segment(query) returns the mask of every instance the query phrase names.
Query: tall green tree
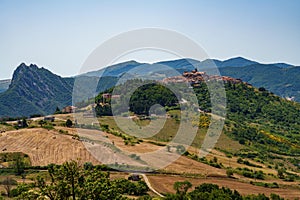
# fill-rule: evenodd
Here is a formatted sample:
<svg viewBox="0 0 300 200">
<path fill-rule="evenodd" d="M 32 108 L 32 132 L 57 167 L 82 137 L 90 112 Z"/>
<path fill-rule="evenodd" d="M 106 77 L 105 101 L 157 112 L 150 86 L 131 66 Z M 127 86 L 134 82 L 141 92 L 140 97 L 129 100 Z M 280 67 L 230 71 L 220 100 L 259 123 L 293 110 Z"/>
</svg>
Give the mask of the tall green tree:
<svg viewBox="0 0 300 200">
<path fill-rule="evenodd" d="M 18 175 L 18 176 L 23 174 L 24 172 L 25 174 L 25 168 L 26 164 L 22 155 L 20 154 L 22 153 L 18 153 L 14 155 L 13 160 L 11 164 L 11 166 L 14 170 L 15 174 Z"/>
<path fill-rule="evenodd" d="M 85 169 L 76 162 L 72 160 L 71 162 L 67 162 L 60 166 L 52 164 L 48 166 L 48 170 L 50 178 L 50 181 L 45 180 L 43 177 L 37 177 L 36 185 L 41 195 L 46 197 L 52 200 L 65 199 L 97 199 L 101 200 L 112 199 L 122 199 L 121 191 L 119 186 L 116 181 L 111 181 L 109 177 L 109 173 L 100 171 L 95 168 L 89 168 Z"/>
<path fill-rule="evenodd" d="M 8 197 L 11 197 L 11 191 L 13 186 L 17 185 L 17 181 L 11 178 L 11 177 L 7 177 L 2 181 L 1 182 L 1 183 L 6 192 Z"/>
<path fill-rule="evenodd" d="M 182 182 L 175 182 L 174 187 L 175 191 L 176 189 L 176 194 L 180 194 L 178 195 L 183 196 L 187 193 L 188 189 L 189 189 L 193 186 L 192 185 L 189 181 L 184 181 Z"/>
</svg>

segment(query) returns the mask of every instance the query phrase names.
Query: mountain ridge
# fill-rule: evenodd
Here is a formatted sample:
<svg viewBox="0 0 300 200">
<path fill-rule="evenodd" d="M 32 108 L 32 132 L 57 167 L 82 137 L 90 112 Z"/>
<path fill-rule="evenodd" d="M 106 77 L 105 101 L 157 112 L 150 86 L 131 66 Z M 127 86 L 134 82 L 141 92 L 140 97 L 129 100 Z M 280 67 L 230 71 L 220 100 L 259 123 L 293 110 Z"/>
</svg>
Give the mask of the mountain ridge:
<svg viewBox="0 0 300 200">
<path fill-rule="evenodd" d="M 222 61 L 217 59 L 208 59 L 201 61 L 189 58 L 176 59 L 174 60 L 160 61 L 152 64 L 146 63 L 140 63 L 133 60 L 127 61 L 109 66 L 102 68 L 102 69 L 89 72 L 79 75 L 80 76 L 84 75 L 85 76 L 121 76 L 122 72 L 126 72 L 138 66 L 145 65 L 145 66 L 156 65 L 166 65 L 173 68 L 183 72 L 182 70 L 193 70 L 196 66 L 205 69 L 216 68 L 235 67 L 237 68 L 249 66 L 255 64 L 267 65 L 271 65 L 282 68 L 291 68 L 296 66 L 290 64 L 284 63 L 277 63 L 265 64 L 261 63 L 239 56 L 237 57 L 230 58 Z"/>
<path fill-rule="evenodd" d="M 84 76 L 76 78 L 77 82 L 84 83 L 75 91 L 79 91 L 73 96 L 73 93 L 75 78 L 63 78 L 42 67 L 40 68 L 34 64 L 26 65 L 25 63 L 21 63 L 14 72 L 12 79 L 7 90 L 0 94 L 0 117 L 20 117 L 24 116 L 27 117 L 35 114 L 46 115 L 54 113 L 57 107 L 61 109 L 65 107 L 73 104 L 72 100 L 72 96 L 76 99 L 80 101 L 94 95 L 93 91 L 97 93 L 111 87 L 116 83 L 116 79 L 107 76 L 100 79 L 96 77 L 88 77 Z M 88 89 L 95 85 L 94 91 Z M 89 93 L 86 94 L 87 90 Z"/>
<path fill-rule="evenodd" d="M 136 72 L 135 77 L 140 78 L 146 77 L 150 75 L 153 79 L 153 74 L 158 74 L 163 75 L 154 77 L 155 78 L 165 78 L 178 75 L 179 72 L 181 74 L 185 71 L 191 71 L 196 67 L 212 73 L 219 73 L 222 75 L 240 79 L 254 85 L 256 87 L 263 87 L 277 95 L 284 98 L 293 99 L 298 102 L 300 102 L 300 81 L 299 83 L 300 76 L 299 67 L 290 64 L 282 63 L 278 63 L 264 64 L 241 57 L 235 57 L 223 61 L 215 59 L 208 59 L 201 61 L 194 60 L 189 58 L 166 61 L 163 61 L 151 64 L 138 63 L 134 66 L 130 66 L 130 71 Z M 115 66 L 116 74 L 113 69 L 109 69 L 109 75 L 118 77 L 121 74 L 117 64 Z M 151 66 L 155 73 L 149 74 L 148 71 Z M 163 69 L 163 65 L 171 68 L 169 69 Z M 218 66 L 219 72 L 215 70 Z M 135 70 L 135 67 L 142 70 Z M 174 73 L 174 68 L 178 73 Z M 155 70 L 155 65 L 157 66 Z M 120 63 L 119 67 L 121 67 Z M 102 69 L 102 71 L 106 69 Z"/>
<path fill-rule="evenodd" d="M 8 89 L 0 95 L 0 104 L 1 116 L 28 116 L 34 114 L 41 114 L 45 115 L 55 111 L 56 106 L 61 107 L 71 104 L 71 98 L 73 80 L 70 78 L 63 78 L 59 76 L 54 74 L 48 70 L 44 68 L 38 68 L 37 65 L 32 64 L 28 66 L 23 63 L 18 66 L 13 75 L 11 83 Z"/>
<path fill-rule="evenodd" d="M 181 74 L 185 71 L 190 71 L 196 68 L 211 68 L 211 66 L 218 66 L 221 75 L 240 79 L 251 84 L 256 87 L 263 87 L 281 97 L 290 97 L 296 101 L 300 101 L 300 83 L 297 82 L 300 78 L 300 67 L 295 66 L 283 63 L 267 64 L 263 64 L 240 57 L 236 57 L 222 61 L 214 59 L 209 59 L 202 61 L 193 60 L 188 58 L 168 61 L 163 61 L 151 64 L 132 61 L 116 64 L 100 70 L 86 73 L 76 77 L 66 78 L 56 75 L 44 68 L 40 68 L 33 63 L 28 66 L 22 62 L 15 71 L 11 80 L 0 81 L 4 87 L 0 88 L 0 116 L 28 116 L 32 114 L 49 114 L 53 113 L 56 107 L 63 107 L 72 104 L 72 93 L 75 80 L 79 80 L 86 84 L 85 88 L 80 88 L 76 98 L 78 102 L 93 96 L 97 93 L 113 86 L 124 73 L 130 71 L 129 78 L 143 78 L 149 76 L 153 77 L 159 80 Z M 90 91 L 85 94 L 86 88 L 95 87 L 94 91 Z M 103 75 L 101 79 L 99 80 L 99 75 Z M 139 70 L 141 66 L 144 70 Z M 97 87 L 94 86 L 98 83 Z"/>
</svg>

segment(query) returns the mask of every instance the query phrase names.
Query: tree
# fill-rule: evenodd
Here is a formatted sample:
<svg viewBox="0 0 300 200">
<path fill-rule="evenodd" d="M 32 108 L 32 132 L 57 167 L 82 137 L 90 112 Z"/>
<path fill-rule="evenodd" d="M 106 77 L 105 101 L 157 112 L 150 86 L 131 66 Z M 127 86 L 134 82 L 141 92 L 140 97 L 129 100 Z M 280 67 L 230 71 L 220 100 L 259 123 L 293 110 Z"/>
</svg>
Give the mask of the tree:
<svg viewBox="0 0 300 200">
<path fill-rule="evenodd" d="M 12 166 L 14 170 L 16 175 L 18 175 L 18 176 L 23 174 L 25 171 L 25 164 L 24 159 L 21 155 L 20 153 L 17 153 L 14 157 L 12 162 L 11 165 Z"/>
<path fill-rule="evenodd" d="M 271 199 L 272 200 L 285 200 L 279 196 L 279 195 L 271 193 L 270 197 Z"/>
<path fill-rule="evenodd" d="M 255 179 L 259 179 L 263 180 L 265 177 L 265 173 L 264 175 L 263 171 L 259 170 L 261 171 L 255 171 L 254 176 Z"/>
<path fill-rule="evenodd" d="M 67 162 L 60 166 L 52 164 L 48 166 L 48 172 L 51 178 L 51 183 L 47 184 L 46 180 L 40 176 L 38 177 L 37 178 L 36 184 L 40 191 L 41 195 L 42 195 L 46 196 L 52 200 L 57 199 L 65 199 L 70 198 L 74 200 L 76 199 L 77 186 L 79 179 L 80 168 L 76 162 L 74 161 L 70 161 L 72 162 Z"/>
<path fill-rule="evenodd" d="M 140 180 L 141 181 L 137 181 L 139 182 L 135 184 L 136 190 L 134 194 L 139 196 L 142 195 L 146 194 L 149 189 L 146 183 L 145 182 Z"/>
<path fill-rule="evenodd" d="M 75 162 L 66 162 L 64 166 L 62 171 L 63 175 L 63 176 L 66 180 L 67 181 L 71 184 L 71 189 L 72 199 L 75 200 L 76 200 L 75 187 L 76 182 L 78 181 L 79 173 L 79 168 L 77 163 Z"/>
<path fill-rule="evenodd" d="M 175 182 L 173 187 L 176 191 L 176 194 L 178 194 L 182 196 L 186 195 L 186 194 L 188 190 L 188 189 L 192 187 L 192 184 L 188 181 L 185 181 L 181 182 Z"/>
<path fill-rule="evenodd" d="M 228 188 L 223 188 L 225 187 L 219 188 L 219 186 L 214 184 L 205 183 L 201 185 L 196 187 L 194 191 L 193 191 L 188 194 L 190 198 L 190 199 L 205 200 L 219 200 L 224 199 L 241 200 L 243 199 L 241 195 L 236 191 L 233 191 Z"/>
<path fill-rule="evenodd" d="M 18 120 L 18 124 L 17 128 L 27 128 L 28 126 L 26 118 L 21 119 L 23 120 Z"/>
<path fill-rule="evenodd" d="M 42 128 L 44 124 L 45 124 L 47 123 L 43 120 L 39 120 L 38 124 L 39 124 Z"/>
<path fill-rule="evenodd" d="M 17 199 L 25 199 L 21 197 L 25 194 L 27 195 L 29 190 L 32 190 L 34 187 L 35 189 L 35 187 L 34 183 L 27 184 L 23 183 L 24 184 L 18 184 L 16 188 L 12 189 L 10 194 L 11 194 L 12 197 L 20 197 Z M 29 199 L 37 199 L 35 198 L 26 198 Z"/>
<path fill-rule="evenodd" d="M 219 162 L 218 161 L 217 157 L 213 157 L 213 162 L 215 163 Z"/>
<path fill-rule="evenodd" d="M 60 166 L 52 164 L 48 166 L 48 171 L 51 181 L 46 181 L 43 177 L 38 177 L 36 181 L 36 185 L 41 196 L 43 196 L 52 200 L 61 199 L 102 199 L 121 199 L 122 196 L 120 192 L 121 191 L 119 185 L 109 179 L 109 173 L 103 172 L 95 168 L 91 169 L 90 168 L 86 169 L 74 161 L 70 161 L 72 162 L 67 162 Z"/>
<path fill-rule="evenodd" d="M 233 173 L 233 170 L 231 169 L 227 169 L 226 172 L 227 177 L 232 177 Z"/>
<path fill-rule="evenodd" d="M 22 128 L 27 128 L 28 126 L 27 121 L 24 117 L 22 120 Z"/>
<path fill-rule="evenodd" d="M 6 177 L 1 183 L 6 191 L 8 197 L 12 196 L 11 195 L 11 190 L 14 185 L 17 185 L 17 181 L 13 179 L 10 177 Z"/>
<path fill-rule="evenodd" d="M 284 174 L 285 170 L 281 168 L 282 169 L 278 169 L 277 174 L 278 178 L 283 179 L 285 178 Z"/>
<path fill-rule="evenodd" d="M 94 167 L 92 163 L 91 162 L 88 162 L 84 163 L 84 167 L 83 165 L 84 169 L 85 170 L 92 170 Z"/>
<path fill-rule="evenodd" d="M 264 92 L 267 90 L 263 87 L 259 87 L 259 91 Z"/>
<path fill-rule="evenodd" d="M 67 119 L 66 124 L 66 126 L 70 128 L 71 127 L 73 126 L 73 122 L 69 119 Z"/>
<path fill-rule="evenodd" d="M 56 107 L 56 109 L 54 113 L 55 114 L 62 114 L 62 112 L 59 107 Z"/>
</svg>

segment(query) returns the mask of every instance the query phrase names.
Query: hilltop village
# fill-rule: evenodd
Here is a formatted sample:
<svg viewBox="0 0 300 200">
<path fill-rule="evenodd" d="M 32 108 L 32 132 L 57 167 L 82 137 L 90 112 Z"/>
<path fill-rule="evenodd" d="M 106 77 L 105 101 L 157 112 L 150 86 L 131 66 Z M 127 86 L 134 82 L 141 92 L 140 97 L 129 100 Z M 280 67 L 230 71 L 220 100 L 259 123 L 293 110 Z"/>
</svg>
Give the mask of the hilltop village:
<svg viewBox="0 0 300 200">
<path fill-rule="evenodd" d="M 235 84 L 244 82 L 240 79 L 236 79 L 231 77 L 226 76 L 210 75 L 209 75 L 205 72 L 201 72 L 196 69 L 189 72 L 185 71 L 182 75 L 183 76 L 178 76 L 170 77 L 163 79 L 162 83 L 190 83 L 192 86 L 197 87 L 197 83 L 198 84 L 202 82 L 206 82 L 214 80 L 220 81 L 224 81 L 225 83 L 230 82 Z M 251 85 L 247 83 L 246 83 L 244 84 Z"/>
</svg>

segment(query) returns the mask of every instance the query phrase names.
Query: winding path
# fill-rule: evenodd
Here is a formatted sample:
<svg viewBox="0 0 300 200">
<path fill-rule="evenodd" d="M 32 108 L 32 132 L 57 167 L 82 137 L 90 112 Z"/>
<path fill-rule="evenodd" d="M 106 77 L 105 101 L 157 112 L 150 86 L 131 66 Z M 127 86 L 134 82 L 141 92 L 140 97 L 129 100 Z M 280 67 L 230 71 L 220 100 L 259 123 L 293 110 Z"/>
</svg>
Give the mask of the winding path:
<svg viewBox="0 0 300 200">
<path fill-rule="evenodd" d="M 145 174 L 141 174 L 143 178 L 150 190 L 156 194 L 160 197 L 164 197 L 164 196 L 154 189 L 151 184 L 149 180 Z"/>
</svg>

